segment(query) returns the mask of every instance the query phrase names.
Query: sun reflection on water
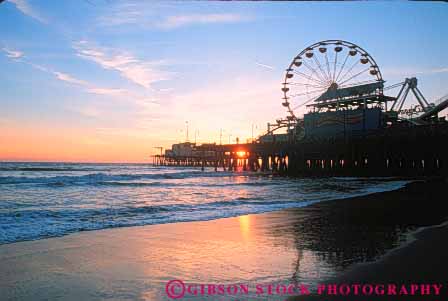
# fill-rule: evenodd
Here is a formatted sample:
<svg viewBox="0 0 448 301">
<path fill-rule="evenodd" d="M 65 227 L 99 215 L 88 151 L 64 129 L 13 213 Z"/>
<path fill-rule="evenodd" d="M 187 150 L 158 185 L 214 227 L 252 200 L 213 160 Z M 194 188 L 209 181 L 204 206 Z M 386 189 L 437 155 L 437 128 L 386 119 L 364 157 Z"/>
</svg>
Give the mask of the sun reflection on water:
<svg viewBox="0 0 448 301">
<path fill-rule="evenodd" d="M 246 242 L 250 237 L 251 231 L 251 219 L 250 215 L 243 215 L 245 216 L 240 216 L 238 217 L 240 228 L 241 235 Z"/>
</svg>

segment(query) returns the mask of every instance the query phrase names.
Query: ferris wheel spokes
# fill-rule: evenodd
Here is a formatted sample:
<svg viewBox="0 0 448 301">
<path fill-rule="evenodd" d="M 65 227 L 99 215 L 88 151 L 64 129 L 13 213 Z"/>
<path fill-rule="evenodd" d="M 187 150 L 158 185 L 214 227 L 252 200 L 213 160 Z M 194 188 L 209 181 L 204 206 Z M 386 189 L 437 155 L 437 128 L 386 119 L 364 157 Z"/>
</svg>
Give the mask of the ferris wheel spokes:
<svg viewBox="0 0 448 301">
<path fill-rule="evenodd" d="M 338 79 L 338 81 L 343 81 L 346 76 L 352 73 L 351 72 L 357 65 L 358 67 L 359 62 L 356 60 L 347 71 L 345 71 L 341 78 Z"/>
<path fill-rule="evenodd" d="M 336 77 L 335 82 L 337 82 L 341 73 L 344 68 L 347 61 L 350 55 L 350 52 L 348 52 L 345 58 L 344 62 L 339 70 L 338 75 Z"/>
<path fill-rule="evenodd" d="M 313 56 L 313 58 L 316 64 L 321 72 L 321 73 L 325 79 L 324 81 L 326 84 L 329 80 L 329 74 L 328 76 L 322 68 L 322 66 L 316 57 L 317 56 Z"/>
<path fill-rule="evenodd" d="M 319 84 L 324 85 L 325 85 L 325 82 L 323 82 L 312 77 L 308 75 L 301 72 L 297 71 L 294 70 L 293 72 L 298 75 L 301 76 L 305 77 L 306 79 L 311 80 Z"/>
<path fill-rule="evenodd" d="M 318 97 L 312 98 L 308 100 L 303 103 L 296 106 L 292 108 L 292 111 L 297 110 L 297 109 L 302 107 L 316 100 L 319 96 Z"/>
<path fill-rule="evenodd" d="M 351 87 L 368 83 L 382 82 L 381 72 L 373 59 L 364 49 L 350 42 L 339 40 L 327 40 L 310 45 L 295 56 L 288 68 L 285 77 L 282 90 L 284 94 L 282 105 L 286 107 L 292 118 L 297 118 L 294 114 L 295 109 L 311 102 L 322 102 L 332 95 L 339 95 L 337 92 L 338 89 Z M 328 91 L 325 97 L 319 97 Z M 380 91 L 381 93 L 382 86 L 377 86 Z"/>
<path fill-rule="evenodd" d="M 327 52 L 328 51 L 323 52 L 325 53 L 326 67 L 327 70 L 329 75 L 329 78 L 331 78 L 331 74 L 330 70 L 328 57 Z"/>
<path fill-rule="evenodd" d="M 314 84 L 308 84 L 296 82 L 290 82 L 292 83 L 287 83 L 285 84 L 290 85 L 297 86 L 295 85 L 302 86 L 306 86 L 316 88 L 322 88 L 322 86 L 312 85 Z"/>
<path fill-rule="evenodd" d="M 371 67 L 367 67 L 367 68 L 360 71 L 346 80 L 340 83 L 341 85 L 359 76 L 363 73 L 369 70 L 370 68 Z"/>
<path fill-rule="evenodd" d="M 314 94 L 319 93 L 320 93 L 326 90 L 326 88 L 322 88 L 324 89 L 319 89 L 311 91 L 309 91 L 301 93 L 294 94 L 289 96 L 290 98 L 297 97 L 301 96 Z"/>
<path fill-rule="evenodd" d="M 308 68 L 308 69 L 314 73 L 315 73 L 316 77 L 318 77 L 320 81 L 325 82 L 328 80 L 326 78 L 322 78 L 322 75 L 317 72 L 315 68 L 310 67 L 306 62 L 302 62 L 304 66 Z"/>
</svg>

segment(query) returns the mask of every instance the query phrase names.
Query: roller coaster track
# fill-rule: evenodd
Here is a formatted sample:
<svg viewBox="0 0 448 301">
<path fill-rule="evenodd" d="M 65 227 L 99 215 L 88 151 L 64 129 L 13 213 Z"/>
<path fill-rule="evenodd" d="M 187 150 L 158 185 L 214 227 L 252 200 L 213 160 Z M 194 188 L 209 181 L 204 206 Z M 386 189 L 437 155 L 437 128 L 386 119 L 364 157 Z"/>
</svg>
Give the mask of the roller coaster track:
<svg viewBox="0 0 448 301">
<path fill-rule="evenodd" d="M 389 87 L 384 88 L 384 90 L 388 90 L 402 86 L 390 110 L 392 111 L 396 110 L 396 111 L 400 112 L 409 94 L 409 92 L 413 93 L 421 108 L 423 109 L 424 113 L 416 118 L 412 119 L 411 123 L 416 124 L 425 124 L 431 116 L 435 116 L 441 111 L 448 107 L 448 94 L 447 94 L 433 102 L 434 103 L 429 103 L 425 98 L 422 93 L 417 86 L 417 80 L 414 76 L 414 78 L 406 78 L 404 82 L 395 84 Z"/>
<path fill-rule="evenodd" d="M 427 108 L 427 111 L 417 118 L 420 120 L 424 120 L 439 113 L 441 111 L 448 107 L 448 94 L 447 94 L 442 97 L 438 99 L 434 102 L 434 105 Z"/>
</svg>

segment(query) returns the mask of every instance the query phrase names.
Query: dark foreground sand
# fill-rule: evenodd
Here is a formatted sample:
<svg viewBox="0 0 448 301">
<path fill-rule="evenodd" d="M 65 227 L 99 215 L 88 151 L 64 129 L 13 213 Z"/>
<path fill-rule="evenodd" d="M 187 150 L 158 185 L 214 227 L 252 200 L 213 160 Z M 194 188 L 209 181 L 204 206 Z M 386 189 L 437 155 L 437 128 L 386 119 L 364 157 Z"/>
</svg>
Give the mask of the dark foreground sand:
<svg viewBox="0 0 448 301">
<path fill-rule="evenodd" d="M 373 261 L 390 249 L 396 248 L 405 237 L 404 233 L 423 227 L 440 224 L 448 219 L 446 200 L 447 181 L 416 182 L 398 191 L 373 194 L 368 196 L 322 203 L 303 208 L 201 222 L 194 222 L 116 229 L 79 233 L 63 237 L 0 246 L 0 300 L 170 300 L 165 294 L 165 286 L 168 280 L 181 279 L 186 283 L 248 283 L 252 285 L 287 281 L 293 283 L 322 283 L 330 278 L 333 283 L 423 283 L 443 283 L 442 296 L 434 300 L 447 300 L 448 260 L 447 227 L 442 226 L 419 231 L 414 241 L 381 257 L 377 262 L 359 265 L 360 261 Z M 248 298 L 225 296 L 225 299 L 211 298 L 207 300 L 253 300 Z M 262 296 L 258 299 L 285 300 L 287 296 Z M 303 296 L 297 300 L 332 300 L 334 299 Z M 337 298 L 337 300 L 363 300 L 360 296 Z M 389 297 L 384 300 L 410 300 L 410 297 Z M 203 300 L 207 298 L 187 295 L 188 300 Z M 364 300 L 377 300 L 379 297 L 369 297 Z M 426 296 L 416 300 L 433 300 Z"/>
<path fill-rule="evenodd" d="M 304 296 L 289 298 L 293 300 L 448 300 L 448 223 L 444 222 L 437 225 L 420 228 L 409 235 L 408 242 L 390 251 L 376 261 L 353 266 L 343 274 L 326 280 L 323 284 L 327 285 L 332 284 L 350 284 L 378 284 L 387 287 L 390 283 L 398 286 L 405 285 L 407 291 L 401 295 L 386 294 L 382 296 L 375 294 L 371 295 L 355 294 L 352 285 L 350 295 L 329 295 L 328 291 L 319 296 Z M 414 183 L 398 191 L 368 196 L 366 198 L 380 198 L 384 203 L 389 202 L 393 206 L 398 205 L 403 207 L 401 217 L 393 215 L 397 219 L 409 214 L 411 220 L 420 220 L 424 223 L 438 222 L 440 217 L 448 215 L 447 182 L 442 180 Z M 436 291 L 432 288 L 431 295 L 421 295 L 421 286 L 417 289 L 415 295 L 411 295 L 410 284 L 420 284 L 441 285 L 440 295 L 436 295 Z M 435 214 L 438 210 L 440 214 Z"/>
<path fill-rule="evenodd" d="M 303 296 L 290 298 L 290 300 L 400 300 L 448 300 L 448 246 L 447 242 L 448 234 L 448 226 L 445 222 L 445 224 L 423 229 L 412 235 L 414 240 L 407 244 L 388 253 L 376 262 L 357 265 L 342 275 L 328 280 L 323 283 L 327 287 L 323 292 L 321 296 Z M 370 284 L 379 285 L 386 289 L 391 283 L 398 289 L 395 291 L 390 291 L 390 296 L 386 293 L 382 296 L 374 293 L 371 295 L 355 294 L 353 284 Z M 344 291 L 337 293 L 328 294 L 328 286 L 335 284 L 339 287 L 343 284 L 348 284 L 351 288 L 349 295 L 343 295 Z M 422 295 L 421 284 L 429 284 L 431 288 L 428 294 Z M 413 296 L 411 292 L 411 285 L 417 285 L 418 287 Z M 440 294 L 438 295 L 433 285 L 441 286 Z M 406 291 L 401 293 L 399 291 L 404 284 Z"/>
</svg>

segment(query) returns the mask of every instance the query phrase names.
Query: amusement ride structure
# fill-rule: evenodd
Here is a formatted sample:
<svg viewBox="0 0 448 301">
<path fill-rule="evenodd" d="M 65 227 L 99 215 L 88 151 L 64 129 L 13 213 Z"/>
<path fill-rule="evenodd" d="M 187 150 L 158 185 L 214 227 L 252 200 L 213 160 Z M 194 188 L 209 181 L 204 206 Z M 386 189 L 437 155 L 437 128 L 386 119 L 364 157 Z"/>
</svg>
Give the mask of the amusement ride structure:
<svg viewBox="0 0 448 301">
<path fill-rule="evenodd" d="M 377 63 L 367 51 L 355 44 L 340 40 L 327 40 L 310 45 L 293 58 L 286 71 L 281 89 L 283 93 L 281 105 L 286 109 L 287 116 L 268 124 L 267 132 L 249 143 L 221 144 L 212 143 L 199 145 L 187 142 L 174 145 L 163 154 L 153 157 L 155 165 L 176 165 L 211 167 L 228 171 L 255 171 L 304 176 L 308 175 L 389 176 L 448 175 L 448 122 L 438 114 L 448 106 L 448 95 L 430 103 L 417 86 L 418 82 L 415 77 L 407 78 L 402 82 L 387 87 Z M 385 95 L 395 90 L 399 92 L 395 96 Z M 412 94 L 415 102 L 409 101 Z"/>
<path fill-rule="evenodd" d="M 365 50 L 356 44 L 341 40 L 326 40 L 311 45 L 302 50 L 292 61 L 287 68 L 281 90 L 283 91 L 282 105 L 287 111 L 287 117 L 276 120 L 273 124 L 269 123 L 267 133 L 259 138 L 261 142 L 295 140 L 313 136 L 337 135 L 343 132 L 347 135 L 347 130 L 352 134 L 377 129 L 403 124 L 423 125 L 433 122 L 444 122 L 436 115 L 448 106 L 448 95 L 433 103 L 429 103 L 417 86 L 417 78 L 407 78 L 402 82 L 386 87 L 380 68 L 372 56 Z M 419 104 L 405 109 L 404 104 L 408 99 L 411 92 Z M 386 91 L 400 88 L 397 96 L 384 95 Z M 287 134 L 274 134 L 277 129 L 287 128 Z"/>
</svg>

